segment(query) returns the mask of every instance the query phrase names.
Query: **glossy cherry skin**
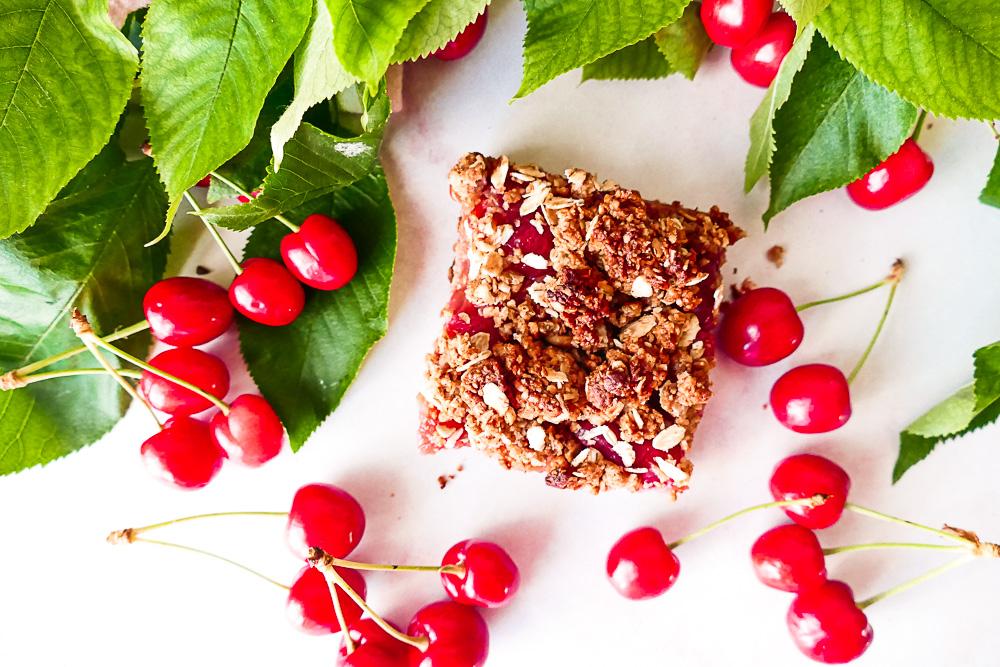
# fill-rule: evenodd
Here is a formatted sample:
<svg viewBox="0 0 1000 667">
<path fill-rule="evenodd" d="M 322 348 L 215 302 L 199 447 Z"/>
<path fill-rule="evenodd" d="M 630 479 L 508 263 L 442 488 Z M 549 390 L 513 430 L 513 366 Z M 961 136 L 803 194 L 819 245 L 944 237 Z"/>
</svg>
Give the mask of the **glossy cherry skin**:
<svg viewBox="0 0 1000 667">
<path fill-rule="evenodd" d="M 225 458 L 225 453 L 211 438 L 207 424 L 187 416 L 178 416 L 166 421 L 162 430 L 150 437 L 142 444 L 140 452 L 148 470 L 161 479 L 183 489 L 196 489 L 207 485 L 219 471 Z"/>
<path fill-rule="evenodd" d="M 852 413 L 850 391 L 847 379 L 838 368 L 825 364 L 808 364 L 790 369 L 776 381 L 772 388 L 769 401 L 774 414 L 781 423 L 792 431 L 811 434 L 828 432 L 840 428 L 848 421 Z"/>
<path fill-rule="evenodd" d="M 186 347 L 206 343 L 218 337 L 228 329 L 234 318 L 234 312 L 224 289 L 204 279 L 189 277 L 173 277 L 156 282 L 146 293 L 143 300 L 143 309 L 153 337 L 167 344 Z"/>
<path fill-rule="evenodd" d="M 416 659 L 418 651 L 390 636 L 371 618 L 365 618 L 349 625 L 349 634 L 354 644 L 354 651 L 348 655 L 346 644 L 342 641 L 337 656 L 336 667 L 407 667 L 412 659 Z"/>
<path fill-rule="evenodd" d="M 229 288 L 229 298 L 236 310 L 253 321 L 270 326 L 283 326 L 292 323 L 303 310 L 305 302 L 305 294 L 301 285 L 282 264 L 267 258 L 252 258 L 242 263 L 242 274 L 235 277 Z"/>
<path fill-rule="evenodd" d="M 261 190 L 254 190 L 249 193 L 249 197 L 241 194 L 237 195 L 237 200 L 241 203 L 247 203 L 251 201 L 251 199 L 256 199 L 261 194 Z"/>
<path fill-rule="evenodd" d="M 606 568 L 607 575 L 613 587 L 624 597 L 635 600 L 641 600 L 656 597 L 667 591 L 677 579 L 680 569 L 680 561 L 664 540 L 659 531 L 651 527 L 642 527 L 625 534 L 610 550 Z"/>
<path fill-rule="evenodd" d="M 771 15 L 758 33 L 743 45 L 733 49 L 731 53 L 732 66 L 741 77 L 750 84 L 762 87 L 768 87 L 775 77 L 781 64 L 794 42 L 796 27 L 794 22 L 787 14 L 779 12 Z"/>
<path fill-rule="evenodd" d="M 365 517 L 362 507 L 353 496 L 336 486 L 316 483 L 301 487 L 294 496 L 287 522 L 286 533 L 289 546 L 297 556 L 304 558 L 308 556 L 309 547 L 317 547 L 337 558 L 345 558 L 360 543 L 365 527 Z"/>
<path fill-rule="evenodd" d="M 298 232 L 289 233 L 281 240 L 280 249 L 284 264 L 297 279 L 314 288 L 322 290 L 336 290 L 347 284 L 357 272 L 358 260 L 356 249 L 351 237 L 336 221 L 324 215 L 314 214 L 306 218 Z"/>
<path fill-rule="evenodd" d="M 824 503 L 815 507 L 809 507 L 805 505 L 784 507 L 785 514 L 798 525 L 812 529 L 820 529 L 829 527 L 836 523 L 842 515 L 851 486 L 850 478 L 846 471 L 834 462 L 824 457 L 811 454 L 798 454 L 786 458 L 779 463 L 772 474 L 770 481 L 770 491 L 775 501 L 797 500 L 823 494 L 828 496 Z"/>
<path fill-rule="evenodd" d="M 720 326 L 719 339 L 722 349 L 735 361 L 747 366 L 763 366 L 775 363 L 791 355 L 800 346 L 804 333 L 803 324 L 791 300 L 785 292 L 772 287 L 761 287 L 746 292 L 730 304 L 724 315 Z"/>
<path fill-rule="evenodd" d="M 701 20 L 708 38 L 716 44 L 730 48 L 744 45 L 761 31 L 771 13 L 773 3 L 769 0 L 703 0 L 700 11 Z"/>
<path fill-rule="evenodd" d="M 340 632 L 341 628 L 337 618 L 329 584 L 323 574 L 318 570 L 307 566 L 301 570 L 288 592 L 286 607 L 288 618 L 295 627 L 310 634 L 323 634 Z M 344 591 L 338 588 L 338 597 L 346 623 L 349 628 L 361 618 L 363 611 Z M 337 571 L 344 579 L 363 599 L 366 595 L 366 584 L 361 574 L 357 571 L 337 568 Z"/>
<path fill-rule="evenodd" d="M 196 186 L 206 188 L 211 185 L 212 178 L 210 174 L 203 177 L 197 182 Z"/>
<path fill-rule="evenodd" d="M 797 647 L 808 657 L 816 661 L 828 664 L 842 664 L 855 660 L 865 652 L 873 638 L 873 630 L 864 612 L 856 604 L 852 590 L 845 583 L 838 581 L 829 581 L 821 585 L 805 590 L 796 597 L 787 614 L 787 625 Z"/>
<path fill-rule="evenodd" d="M 819 585 L 826 581 L 827 574 L 823 550 L 814 532 L 807 528 L 794 523 L 776 527 L 762 534 L 755 542 L 751 549 L 751 559 L 755 573 L 760 581 L 770 587 L 794 593 Z"/>
<path fill-rule="evenodd" d="M 517 591 L 520 583 L 519 569 L 511 557 L 498 544 L 482 541 L 466 540 L 456 544 L 449 549 L 442 560 L 442 565 L 464 564 L 466 570 L 464 575 L 442 573 L 441 578 L 445 590 L 452 599 L 462 604 L 491 608 L 501 607 L 508 603 Z"/>
<path fill-rule="evenodd" d="M 846 187 L 848 194 L 855 203 L 865 209 L 876 210 L 887 208 L 908 198 L 923 188 L 933 175 L 934 167 L 932 160 L 911 137 L 905 141 L 897 152 L 890 156 L 864 176 Z"/>
<path fill-rule="evenodd" d="M 448 61 L 460 59 L 469 54 L 478 44 L 486 30 L 488 18 L 488 10 L 484 8 L 483 13 L 460 33 L 454 39 L 432 55 L 439 60 Z"/>
<path fill-rule="evenodd" d="M 255 394 L 245 394 L 238 397 L 230 403 L 230 411 L 228 415 L 219 412 L 214 415 L 210 423 L 213 438 L 227 453 L 229 458 L 251 467 L 259 466 L 278 455 L 283 447 L 285 433 L 282 423 L 265 398 Z"/>
<path fill-rule="evenodd" d="M 489 634 L 487 624 L 473 608 L 450 601 L 432 603 L 418 610 L 411 620 L 407 631 L 408 635 L 427 637 L 430 643 L 427 649 L 414 655 L 410 663 L 411 667 L 481 667 L 486 661 L 489 650 Z"/>
<path fill-rule="evenodd" d="M 194 348 L 174 348 L 160 353 L 149 360 L 149 364 L 195 386 L 220 399 L 224 398 L 230 387 L 230 377 L 226 365 L 216 356 Z M 198 395 L 191 391 L 148 371 L 144 371 L 139 382 L 139 391 L 151 406 L 158 410 L 173 415 L 192 415 L 210 408 L 212 404 L 209 400 Z"/>
</svg>

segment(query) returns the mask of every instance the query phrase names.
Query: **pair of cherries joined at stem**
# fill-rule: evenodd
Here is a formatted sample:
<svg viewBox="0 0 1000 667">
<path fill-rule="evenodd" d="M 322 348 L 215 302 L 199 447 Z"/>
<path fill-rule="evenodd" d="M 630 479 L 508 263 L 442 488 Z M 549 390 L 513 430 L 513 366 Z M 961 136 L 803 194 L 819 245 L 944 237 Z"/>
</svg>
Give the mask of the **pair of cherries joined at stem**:
<svg viewBox="0 0 1000 667">
<path fill-rule="evenodd" d="M 847 376 L 835 366 L 817 363 L 798 366 L 786 372 L 773 385 L 770 395 L 770 405 L 779 422 L 791 430 L 801 433 L 824 433 L 840 428 L 848 421 L 852 413 L 850 386 L 869 356 L 883 328 L 904 270 L 902 260 L 897 260 L 886 278 L 866 287 L 843 295 L 807 303 L 796 307 L 785 292 L 771 287 L 754 288 L 745 292 L 731 303 L 722 318 L 718 335 L 720 345 L 729 357 L 741 364 L 754 367 L 770 365 L 790 356 L 801 344 L 804 334 L 804 327 L 799 313 L 810 308 L 851 298 L 888 285 L 889 294 L 879 322 L 868 345 L 852 371 Z"/>
<path fill-rule="evenodd" d="M 772 12 L 773 3 L 769 0 L 703 0 L 700 10 L 701 21 L 710 40 L 717 45 L 731 48 L 731 63 L 735 71 L 746 81 L 755 86 L 766 87 L 770 85 L 791 48 L 796 36 L 796 23 L 784 12 Z"/>
<path fill-rule="evenodd" d="M 488 625 L 474 608 L 497 608 L 508 604 L 519 588 L 519 569 L 507 553 L 496 543 L 466 539 L 449 548 L 439 566 L 387 565 L 344 560 L 359 545 L 367 525 L 363 508 L 349 492 L 329 484 L 309 484 L 296 491 L 289 512 L 227 512 L 198 515 L 117 531 L 107 538 L 114 543 L 144 542 L 187 550 L 234 564 L 286 590 L 288 617 L 301 630 L 313 634 L 343 633 L 337 664 L 346 667 L 397 667 L 419 665 L 426 667 L 479 667 L 486 661 L 489 645 Z M 266 515 L 287 517 L 286 539 L 293 553 L 308 563 L 289 587 L 224 557 L 189 546 L 144 537 L 149 531 L 188 521 L 237 515 Z M 362 571 L 421 571 L 438 573 L 449 599 L 426 605 L 415 613 L 405 634 L 374 612 L 365 600 L 367 590 Z"/>
<path fill-rule="evenodd" d="M 774 502 L 753 506 L 730 515 L 669 544 L 655 527 L 643 527 L 626 534 L 610 549 L 606 572 L 613 587 L 624 597 L 635 600 L 650 599 L 663 594 L 677 581 L 681 563 L 675 552 L 676 548 L 748 513 L 765 508 L 781 507 L 792 522 L 769 530 L 757 539 L 749 552 L 756 577 L 769 587 L 796 594 L 785 619 L 794 644 L 807 656 L 821 663 L 838 664 L 854 660 L 865 652 L 873 639 L 872 629 L 864 610 L 882 599 L 908 589 L 968 561 L 970 556 L 1000 557 L 1000 546 L 982 543 L 974 533 L 953 529 L 942 530 L 890 516 L 849 502 L 850 477 L 839 465 L 819 455 L 803 454 L 787 457 L 776 466 L 769 483 Z M 962 551 L 963 557 L 859 602 L 847 584 L 827 578 L 826 556 L 839 553 L 881 548 Z M 937 536 L 952 540 L 951 544 L 884 542 L 844 546 L 824 549 L 813 531 L 831 526 L 839 520 L 845 509 L 862 515 L 931 532 Z"/>
</svg>

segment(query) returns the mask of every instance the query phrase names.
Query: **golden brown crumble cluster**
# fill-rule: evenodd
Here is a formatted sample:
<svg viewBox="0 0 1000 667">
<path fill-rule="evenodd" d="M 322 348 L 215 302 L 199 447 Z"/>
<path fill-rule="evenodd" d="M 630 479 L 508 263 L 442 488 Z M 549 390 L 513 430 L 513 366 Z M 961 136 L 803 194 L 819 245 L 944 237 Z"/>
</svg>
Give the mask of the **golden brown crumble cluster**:
<svg viewBox="0 0 1000 667">
<path fill-rule="evenodd" d="M 453 198 L 463 206 L 451 275 L 454 296 L 444 311 L 447 325 L 428 358 L 421 433 L 425 452 L 470 445 L 493 456 L 506 467 L 545 472 L 547 484 L 563 488 L 587 488 L 595 492 L 613 488 L 665 487 L 674 494 L 686 489 L 692 466 L 686 455 L 710 392 L 709 373 L 715 362 L 710 334 L 722 295 L 720 269 L 727 247 L 743 235 L 715 206 L 708 213 L 642 199 L 639 194 L 575 168 L 560 176 L 471 152 L 454 167 L 449 178 Z"/>
</svg>

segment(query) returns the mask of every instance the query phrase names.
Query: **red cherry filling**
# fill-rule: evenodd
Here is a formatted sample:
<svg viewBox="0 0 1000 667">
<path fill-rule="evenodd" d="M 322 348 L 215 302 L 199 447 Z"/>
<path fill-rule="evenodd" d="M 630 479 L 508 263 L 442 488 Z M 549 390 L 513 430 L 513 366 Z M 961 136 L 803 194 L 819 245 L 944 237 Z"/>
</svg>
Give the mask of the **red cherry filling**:
<svg viewBox="0 0 1000 667">
<path fill-rule="evenodd" d="M 174 348 L 160 353 L 149 360 L 149 364 L 167 373 L 196 386 L 221 400 L 229 390 L 230 378 L 226 366 L 218 357 L 194 348 Z M 149 371 L 144 371 L 139 383 L 139 391 L 151 406 L 158 410 L 174 415 L 192 415 L 212 407 L 211 402 L 195 393 Z"/>
<path fill-rule="evenodd" d="M 798 500 L 821 494 L 829 496 L 823 504 L 813 507 L 802 505 L 785 507 L 784 511 L 792 521 L 807 528 L 816 529 L 827 528 L 837 522 L 842 514 L 851 485 L 850 478 L 845 470 L 829 459 L 814 454 L 800 454 L 788 457 L 779 463 L 772 474 L 770 482 L 771 494 L 776 501 Z"/>
<path fill-rule="evenodd" d="M 300 488 L 295 495 L 289 512 L 286 533 L 290 548 L 298 557 L 307 558 L 310 547 L 317 547 L 336 558 L 344 558 L 357 546 L 363 535 L 365 527 L 365 517 L 363 509 L 356 499 L 344 490 L 330 484 L 310 484 Z"/>
<path fill-rule="evenodd" d="M 230 403 L 230 411 L 227 416 L 220 412 L 215 414 L 210 423 L 213 438 L 227 453 L 230 458 L 251 467 L 256 467 L 275 457 L 280 452 L 284 442 L 284 429 L 282 423 L 269 404 L 263 397 L 252 394 L 245 394 L 238 397 Z"/>
<path fill-rule="evenodd" d="M 625 534 L 611 549 L 608 556 L 606 569 L 608 577 L 613 587 L 624 597 L 635 600 L 649 599 L 663 594 L 674 584 L 680 572 L 680 562 L 676 555 L 665 542 L 659 531 L 651 527 L 643 527 Z"/>
<path fill-rule="evenodd" d="M 767 586 L 789 592 L 798 592 L 821 584 L 826 581 L 825 555 L 814 532 L 797 524 L 788 524 L 771 529 L 758 538 L 751 549 L 751 557 L 754 570 L 759 580 Z"/>
<path fill-rule="evenodd" d="M 177 416 L 167 421 L 162 430 L 150 437 L 142 444 L 140 452 L 147 469 L 162 480 L 184 489 L 200 488 L 208 484 L 221 468 L 226 453 L 211 439 L 207 424 L 186 416 Z"/>
<path fill-rule="evenodd" d="M 418 399 L 420 410 L 420 425 L 418 430 L 420 439 L 420 448 L 423 453 L 433 453 L 445 448 L 450 448 L 466 447 L 470 445 L 467 434 L 462 423 L 455 421 L 441 419 L 440 411 L 436 407 L 429 405 L 422 397 Z M 442 437 L 446 439 L 444 444 L 439 443 Z"/>
<path fill-rule="evenodd" d="M 405 667 L 410 664 L 410 656 L 416 653 L 415 649 L 390 636 L 372 619 L 365 618 L 349 625 L 349 634 L 354 644 L 354 649 L 349 655 L 346 644 L 342 641 L 339 649 L 336 663 L 338 667 Z"/>
<path fill-rule="evenodd" d="M 251 320 L 270 326 L 284 326 L 294 321 L 303 310 L 305 302 L 305 294 L 301 285 L 283 265 L 273 260 L 259 257 L 247 260 L 242 264 L 243 272 L 235 277 L 229 289 L 229 297 L 232 304 L 238 311 Z"/>
<path fill-rule="evenodd" d="M 286 607 L 289 619 L 295 627 L 311 634 L 340 633 L 341 628 L 337 617 L 329 584 L 321 571 L 310 567 L 304 567 L 288 591 Z M 361 618 L 363 611 L 344 591 L 338 588 L 337 593 L 346 624 L 350 628 Z M 366 582 L 358 571 L 337 568 L 337 571 L 344 579 L 363 599 L 366 595 Z"/>
<path fill-rule="evenodd" d="M 467 301 L 463 292 L 457 292 L 453 294 L 449 309 L 452 314 L 446 325 L 446 331 L 449 336 L 454 336 L 462 334 L 474 334 L 487 331 L 491 337 L 491 343 L 498 340 L 499 335 L 492 317 L 484 316 L 475 305 Z"/>
<path fill-rule="evenodd" d="M 840 428 L 848 421 L 852 413 L 849 384 L 845 376 L 838 368 L 825 364 L 807 364 L 789 370 L 776 381 L 770 393 L 770 404 L 773 412 L 779 421 L 790 430 L 800 433 L 824 433 Z"/>
<path fill-rule="evenodd" d="M 719 335 L 721 347 L 734 361 L 749 366 L 762 366 L 772 364 L 791 355 L 801 343 L 804 333 L 803 324 L 791 300 L 785 292 L 774 288 L 764 287 L 746 292 L 730 304 L 722 319 Z"/>
<path fill-rule="evenodd" d="M 646 470 L 638 473 L 644 487 L 654 487 L 673 486 L 672 482 L 656 472 L 659 466 L 658 458 L 670 462 L 678 462 L 684 458 L 684 448 L 679 444 L 666 452 L 653 446 L 651 440 L 638 443 L 629 443 L 635 455 L 635 461 L 627 467 L 621 455 L 603 431 L 586 421 L 580 422 L 581 430 L 575 435 L 584 447 L 591 447 L 600 452 L 602 456 L 620 466 L 634 470 Z M 616 440 L 620 437 L 620 432 L 616 424 L 608 424 L 607 427 Z"/>
<path fill-rule="evenodd" d="M 485 33 L 488 17 L 488 10 L 484 8 L 483 13 L 460 33 L 454 39 L 432 55 L 439 60 L 448 61 L 460 59 L 469 54 L 477 45 Z"/>
<path fill-rule="evenodd" d="M 796 28 L 795 22 L 785 13 L 778 12 L 771 15 L 759 32 L 744 44 L 733 49 L 731 53 L 731 62 L 733 67 L 744 80 L 756 86 L 767 87 L 774 79 L 783 60 L 791 48 L 795 38 Z"/>
<path fill-rule="evenodd" d="M 701 21 L 709 38 L 716 44 L 727 47 L 735 47 L 743 45 L 759 33 L 770 15 L 773 3 L 769 0 L 703 0 L 700 10 Z"/>
<path fill-rule="evenodd" d="M 167 344 L 178 346 L 192 346 L 206 343 L 218 337 L 228 329 L 234 318 L 233 308 L 229 301 L 225 290 L 217 285 L 201 278 L 183 277 L 173 277 L 156 282 L 146 293 L 143 300 L 143 309 L 153 337 Z"/>
<path fill-rule="evenodd" d="M 338 222 L 324 215 L 315 214 L 307 217 L 298 231 L 286 235 L 281 242 L 281 255 L 288 270 L 299 280 L 312 287 L 322 290 L 336 290 L 347 284 L 357 272 L 358 258 L 353 240 Z"/>
<path fill-rule="evenodd" d="M 838 581 L 829 581 L 816 587 L 805 590 L 796 597 L 787 614 L 787 625 L 796 646 L 808 657 L 816 661 L 828 664 L 841 664 L 855 660 L 865 652 L 873 638 L 873 630 L 863 610 L 857 606 L 852 590 L 845 583 Z"/>
<path fill-rule="evenodd" d="M 511 250 L 520 250 L 522 258 L 521 262 L 514 268 L 532 282 L 541 281 L 548 276 L 555 275 L 555 271 L 551 268 L 550 257 L 554 244 L 553 234 L 547 225 L 536 220 L 531 216 L 525 216 L 517 219 L 513 233 L 510 239 L 505 243 L 505 247 Z"/>
<path fill-rule="evenodd" d="M 426 650 L 415 655 L 411 661 L 411 667 L 481 667 L 486 661 L 489 650 L 489 634 L 487 625 L 480 615 L 470 607 L 450 601 L 440 601 L 428 605 L 418 610 L 410 622 L 407 631 L 409 635 L 428 638 L 429 644 Z"/>
<path fill-rule="evenodd" d="M 442 559 L 442 565 L 463 564 L 466 572 L 462 575 L 442 573 L 441 578 L 445 590 L 451 598 L 457 602 L 468 605 L 492 608 L 500 607 L 508 603 L 519 588 L 520 578 L 517 566 L 505 550 L 495 543 L 470 540 L 465 540 L 451 547 Z"/>
<path fill-rule="evenodd" d="M 884 209 L 908 198 L 923 188 L 933 175 L 934 165 L 930 158 L 911 137 L 905 141 L 897 152 L 889 157 L 861 178 L 846 187 L 848 194 L 857 205 L 870 210 Z"/>
</svg>

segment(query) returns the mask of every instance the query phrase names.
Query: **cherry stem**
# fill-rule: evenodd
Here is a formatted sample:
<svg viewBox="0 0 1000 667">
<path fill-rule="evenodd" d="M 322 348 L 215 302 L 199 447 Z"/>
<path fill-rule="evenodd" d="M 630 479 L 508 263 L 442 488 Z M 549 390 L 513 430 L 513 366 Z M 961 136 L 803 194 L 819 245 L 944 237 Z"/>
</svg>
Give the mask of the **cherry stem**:
<svg viewBox="0 0 1000 667">
<path fill-rule="evenodd" d="M 926 531 L 945 538 L 958 541 L 969 547 L 975 546 L 974 542 L 953 532 L 939 529 L 923 524 L 893 516 L 864 507 L 851 502 L 846 502 L 845 508 L 858 514 L 883 521 L 904 525 Z"/>
<path fill-rule="evenodd" d="M 415 565 L 381 564 L 359 562 L 329 557 L 334 566 L 346 569 L 369 571 L 399 571 L 422 572 L 434 572 L 442 574 L 451 574 L 459 576 L 465 576 L 466 568 L 464 564 L 434 565 Z"/>
<path fill-rule="evenodd" d="M 140 368 L 190 391 L 209 401 L 225 415 L 229 415 L 229 406 L 222 400 L 191 383 L 181 379 L 154 366 L 93 335 L 93 342 L 102 347 L 109 352 L 130 363 Z"/>
<path fill-rule="evenodd" d="M 813 301 L 805 303 L 796 307 L 796 312 L 802 312 L 814 307 L 831 303 L 842 301 L 879 289 L 887 283 L 889 279 L 882 279 L 877 282 L 860 289 L 840 295 L 828 298 Z"/>
<path fill-rule="evenodd" d="M 776 501 L 760 504 L 745 508 L 706 525 L 702 528 L 668 544 L 669 549 L 673 549 L 704 535 L 729 522 L 744 515 L 763 509 L 796 506 L 816 507 L 824 504 L 828 496 L 824 494 L 817 494 L 811 497 L 792 500 Z"/>
<path fill-rule="evenodd" d="M 87 346 L 80 346 L 26 365 L 12 372 L 16 376 L 27 376 L 54 364 L 74 357 L 87 351 Z M 125 338 L 148 329 L 149 325 L 145 319 L 134 324 L 103 337 L 106 342 L 113 342 Z"/>
<path fill-rule="evenodd" d="M 905 267 L 902 260 L 897 259 L 893 266 L 893 270 L 885 280 L 891 285 L 888 297 L 880 319 L 874 333 L 864 351 L 847 378 L 847 382 L 849 385 L 854 381 L 866 362 L 872 351 L 883 329 L 893 302 L 900 281 Z"/>
<path fill-rule="evenodd" d="M 914 129 L 911 136 L 914 142 L 918 140 L 923 128 L 925 120 L 929 112 L 925 109 L 922 109 L 916 121 Z"/>
<path fill-rule="evenodd" d="M 907 590 L 942 574 L 961 565 L 964 565 L 972 560 L 972 556 L 965 556 L 928 571 L 923 574 L 861 601 L 857 605 L 859 609 L 865 609 L 878 602 L 888 597 Z"/>
<path fill-rule="evenodd" d="M 236 275 L 240 275 L 243 270 L 239 262 L 228 246 L 222 238 L 216 227 L 203 217 L 202 210 L 189 192 L 185 191 L 182 194 L 192 208 L 192 213 L 197 216 L 202 221 L 213 240 L 223 253 L 233 269 Z"/>
<path fill-rule="evenodd" d="M 342 632 L 347 655 L 352 654 L 356 648 L 353 639 L 350 635 L 350 630 L 347 625 L 335 580 L 331 581 L 329 574 L 332 570 L 327 571 L 325 570 L 321 572 L 330 588 L 332 602 L 337 620 Z"/>
<path fill-rule="evenodd" d="M 141 404 L 147 411 L 159 429 L 162 429 L 162 424 L 154 411 L 147 401 L 138 393 L 134 386 L 125 379 L 110 363 L 99 350 L 96 341 L 100 340 L 94 333 L 92 328 L 87 319 L 79 310 L 74 308 L 70 318 L 71 326 L 74 332 L 105 372 L 111 375 L 131 399 Z"/>
<path fill-rule="evenodd" d="M 253 199 L 253 196 L 234 182 L 221 175 L 216 172 L 209 173 L 213 178 L 218 180 L 248 199 Z M 291 232 L 298 232 L 300 228 L 289 220 L 284 216 L 276 213 L 273 217 L 288 228 Z"/>
<path fill-rule="evenodd" d="M 970 548 L 967 546 L 901 542 L 879 542 L 877 543 L 866 543 L 827 548 L 822 549 L 825 555 L 832 555 L 857 551 L 877 549 L 893 549 L 897 548 L 910 549 L 940 550 L 945 551 L 966 551 Z"/>
<path fill-rule="evenodd" d="M 240 516 L 274 516 L 287 517 L 287 512 L 253 511 L 231 511 L 227 512 L 204 513 L 176 518 L 139 527 L 127 528 L 111 534 L 117 535 L 118 539 L 129 540 L 142 533 L 169 526 L 182 523 L 209 518 Z"/>
<path fill-rule="evenodd" d="M 136 537 L 126 543 L 137 542 L 168 547 L 193 553 L 208 557 L 228 564 L 234 566 L 286 591 L 290 590 L 288 586 L 259 572 L 241 563 L 215 553 L 192 546 L 171 542 L 159 540 Z"/>
<path fill-rule="evenodd" d="M 341 588 L 363 611 L 367 613 L 376 624 L 392 637 L 421 651 L 425 651 L 429 645 L 429 640 L 425 637 L 414 637 L 401 632 L 386 621 L 371 608 L 366 602 L 340 575 L 335 568 L 335 559 L 321 549 L 311 546 L 307 561 L 314 567 L 320 570 L 331 584 L 332 589 L 335 586 Z M 336 590 L 331 590 L 332 594 L 336 597 Z"/>
<path fill-rule="evenodd" d="M 70 369 L 37 373 L 19 378 L 22 383 L 26 385 L 47 380 L 80 376 L 108 375 L 108 371 L 103 368 L 84 368 L 82 369 Z M 119 376 L 136 379 L 141 378 L 141 372 L 130 369 L 116 369 Z"/>
</svg>

